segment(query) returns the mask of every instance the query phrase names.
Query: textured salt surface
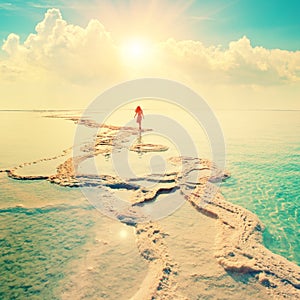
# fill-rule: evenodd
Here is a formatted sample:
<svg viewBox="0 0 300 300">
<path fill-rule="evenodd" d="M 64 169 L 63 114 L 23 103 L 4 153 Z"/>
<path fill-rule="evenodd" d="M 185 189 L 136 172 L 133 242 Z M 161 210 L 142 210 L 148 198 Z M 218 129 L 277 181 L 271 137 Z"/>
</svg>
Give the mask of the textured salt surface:
<svg viewBox="0 0 300 300">
<path fill-rule="evenodd" d="M 159 174 L 159 184 L 154 188 L 148 189 L 141 185 L 132 178 L 123 179 L 105 174 L 76 174 L 77 167 L 86 160 L 94 156 L 107 154 L 116 149 L 122 149 L 128 136 L 138 134 L 135 128 L 122 128 L 122 135 L 115 138 L 120 127 L 104 125 L 99 125 L 90 120 L 81 120 L 76 117 L 68 117 L 68 119 L 88 127 L 101 127 L 107 129 L 97 136 L 97 141 L 94 147 L 86 144 L 81 156 L 71 157 L 58 166 L 56 174 L 50 176 L 28 175 L 18 175 L 17 170 L 27 165 L 25 163 L 11 170 L 5 170 L 10 177 L 23 180 L 34 179 L 47 179 L 51 182 L 63 186 L 77 187 L 82 186 L 98 187 L 103 186 L 109 189 L 133 190 L 132 197 L 130 201 L 132 209 L 139 205 L 146 205 L 150 202 L 155 201 L 162 192 L 168 193 L 178 189 L 186 196 L 186 200 L 199 212 L 216 220 L 218 234 L 216 241 L 215 256 L 220 265 L 227 271 L 239 274 L 249 274 L 266 289 L 267 293 L 272 297 L 296 299 L 300 297 L 300 268 L 282 257 L 274 254 L 262 245 L 262 234 L 263 226 L 256 216 L 243 208 L 229 203 L 225 200 L 213 183 L 226 179 L 230 175 L 220 170 L 211 162 L 194 158 L 174 157 L 169 160 L 175 165 L 182 164 L 181 171 Z M 149 223 L 137 224 L 135 215 L 127 211 L 113 213 L 121 215 L 119 219 L 123 222 L 136 227 L 137 246 L 142 257 L 148 262 L 149 268 L 141 287 L 132 299 L 183 299 L 187 298 L 178 289 L 178 265 L 170 256 L 166 241 L 167 235 L 158 223 Z M 155 151 L 161 149 L 159 145 L 145 146 L 147 153 L 151 148 Z M 157 183 L 152 175 L 146 175 L 141 181 L 150 181 Z M 30 163 L 37 164 L 47 159 Z M 144 148 L 140 146 L 139 151 Z"/>
<path fill-rule="evenodd" d="M 260 283 L 268 288 L 268 292 L 273 296 L 284 298 L 299 298 L 300 294 L 300 267 L 282 257 L 271 252 L 262 245 L 262 235 L 263 225 L 255 215 L 243 208 L 232 204 L 226 201 L 223 196 L 219 193 L 212 199 L 208 201 L 203 199 L 204 187 L 206 187 L 206 182 L 200 183 L 192 194 L 188 197 L 188 201 L 198 210 L 218 220 L 217 222 L 219 229 L 218 231 L 216 257 L 220 264 L 228 271 L 255 274 L 257 279 Z M 211 190 L 215 189 L 212 185 Z"/>
<path fill-rule="evenodd" d="M 9 177 L 19 180 L 37 180 L 48 179 L 50 175 L 48 174 L 55 174 L 57 167 L 60 163 L 64 162 L 66 156 L 70 156 L 71 152 L 71 148 L 64 150 L 61 154 L 48 158 L 44 158 L 30 162 L 26 162 L 6 171 Z"/>
<path fill-rule="evenodd" d="M 169 250 L 169 254 L 176 263 L 178 267 L 177 284 L 177 289 L 183 293 L 189 299 L 229 299 L 234 300 L 247 299 L 269 299 L 266 289 L 258 283 L 254 276 L 228 272 L 218 263 L 215 257 L 217 228 L 217 224 L 216 220 L 200 213 L 187 202 L 182 207 L 171 216 L 160 221 L 160 224 L 165 234 L 165 242 Z"/>
</svg>

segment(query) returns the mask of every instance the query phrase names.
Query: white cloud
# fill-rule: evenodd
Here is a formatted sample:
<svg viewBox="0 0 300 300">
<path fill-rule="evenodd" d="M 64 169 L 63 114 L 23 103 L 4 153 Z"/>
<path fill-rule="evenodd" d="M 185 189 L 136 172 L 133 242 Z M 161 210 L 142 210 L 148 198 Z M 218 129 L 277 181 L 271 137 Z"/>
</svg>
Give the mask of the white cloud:
<svg viewBox="0 0 300 300">
<path fill-rule="evenodd" d="M 13 33 L 9 34 L 9 35 L 2 48 L 5 51 L 11 56 L 13 57 L 17 55 L 20 51 L 20 37 L 17 35 Z"/>
<path fill-rule="evenodd" d="M 58 9 L 48 9 L 42 22 L 38 23 L 35 29 L 37 33 L 29 35 L 23 44 L 20 44 L 20 40 L 18 36 L 14 34 L 9 35 L 2 48 L 9 56 L 10 63 L 17 62 L 19 65 L 20 61 L 32 67 L 40 68 L 54 73 L 63 78 L 75 82 L 85 81 L 89 80 L 110 78 L 118 74 L 116 67 L 119 69 L 118 64 L 118 56 L 117 49 L 110 35 L 99 21 L 95 20 L 91 20 L 85 28 L 66 23 Z"/>
<path fill-rule="evenodd" d="M 152 47 L 156 50 L 147 59 L 147 64 L 135 63 L 134 68 L 130 68 L 124 63 L 120 47 L 114 41 L 111 35 L 98 20 L 91 20 L 85 28 L 68 23 L 63 19 L 60 10 L 52 8 L 46 12 L 44 18 L 35 28 L 36 32 L 29 35 L 23 43 L 17 34 L 11 33 L 4 42 L 2 48 L 6 54 L 0 61 L 0 83 L 2 87 L 0 94 L 1 99 L 20 99 L 20 93 L 25 90 L 29 98 L 37 100 L 43 93 L 42 86 L 48 98 L 64 99 L 64 95 L 76 99 L 79 104 L 83 97 L 86 99 L 99 93 L 101 88 L 107 88 L 116 83 L 138 77 L 164 77 L 180 81 L 186 84 L 203 88 L 209 95 L 209 88 L 214 87 L 213 97 L 217 97 L 215 91 L 224 91 L 224 86 L 229 86 L 250 89 L 254 86 L 262 88 L 276 86 L 300 85 L 300 50 L 295 52 L 276 49 L 271 50 L 261 47 L 253 47 L 247 37 L 232 42 L 225 48 L 218 46 L 205 47 L 200 41 L 187 40 L 177 41 L 171 38 Z M 56 90 L 59 84 L 60 94 Z M 226 87 L 226 93 L 231 94 Z"/>
<path fill-rule="evenodd" d="M 215 46 L 205 47 L 201 42 L 189 40 L 187 41 L 177 41 L 170 39 L 160 45 L 165 57 L 169 60 L 169 64 L 175 66 L 181 70 L 181 72 L 190 73 L 195 78 L 206 81 L 218 83 L 237 84 L 274 85 L 300 81 L 300 51 L 294 52 L 276 49 L 271 50 L 260 47 L 252 47 L 248 38 L 245 36 L 237 41 L 231 42 L 226 50 L 219 46 Z"/>
</svg>

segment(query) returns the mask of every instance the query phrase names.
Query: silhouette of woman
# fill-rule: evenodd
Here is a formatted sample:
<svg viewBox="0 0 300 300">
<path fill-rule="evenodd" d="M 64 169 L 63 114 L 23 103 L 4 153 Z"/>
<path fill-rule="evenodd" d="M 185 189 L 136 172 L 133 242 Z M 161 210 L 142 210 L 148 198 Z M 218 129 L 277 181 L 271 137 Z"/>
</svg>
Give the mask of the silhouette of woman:
<svg viewBox="0 0 300 300">
<path fill-rule="evenodd" d="M 137 106 L 136 110 L 135 108 L 135 114 L 134 119 L 137 116 L 136 122 L 139 124 L 139 130 L 141 130 L 141 126 L 142 118 L 144 118 L 143 111 L 140 106 Z"/>
</svg>

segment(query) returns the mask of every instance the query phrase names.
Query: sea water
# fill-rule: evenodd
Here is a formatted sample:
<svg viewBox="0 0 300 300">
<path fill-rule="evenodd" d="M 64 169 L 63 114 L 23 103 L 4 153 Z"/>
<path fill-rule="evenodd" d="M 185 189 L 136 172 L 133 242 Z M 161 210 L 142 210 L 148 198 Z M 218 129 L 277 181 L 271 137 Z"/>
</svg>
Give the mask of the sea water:
<svg viewBox="0 0 300 300">
<path fill-rule="evenodd" d="M 140 256 L 135 245 L 133 229 L 102 215 L 91 206 L 78 189 L 64 188 L 42 181 L 18 181 L 8 178 L 5 173 L 0 173 L 0 275 L 0 299 L 60 299 L 74 296 L 89 299 L 95 298 L 126 299 L 133 295 L 146 275 L 147 265 Z M 224 134 L 227 149 L 226 166 L 232 177 L 222 184 L 221 190 L 227 200 L 245 207 L 258 215 L 265 225 L 264 242 L 268 248 L 300 265 L 299 248 L 299 155 L 300 111 L 219 111 L 217 115 Z M 64 149 L 72 146 L 76 127 L 72 122 L 61 119 L 45 118 L 46 113 L 36 112 L 1 112 L 1 146 L 0 167 L 6 169 L 21 163 L 59 154 Z M 193 135 L 197 137 L 196 131 Z"/>
<path fill-rule="evenodd" d="M 300 111 L 267 111 L 240 111 L 230 112 L 223 111 L 218 113 L 225 137 L 227 150 L 227 167 L 232 177 L 222 184 L 221 190 L 227 200 L 244 207 L 255 213 L 265 225 L 266 229 L 263 236 L 265 245 L 274 252 L 283 256 L 296 263 L 300 264 L 300 178 Z"/>
<path fill-rule="evenodd" d="M 52 184 L 46 181 L 21 181 L 8 178 L 5 172 L 1 172 L 0 178 L 0 299 L 99 299 L 103 298 L 114 299 L 128 299 L 135 293 L 137 288 L 146 275 L 147 265 L 137 250 L 133 228 L 111 219 L 102 215 L 88 202 L 79 189 L 65 188 Z M 1 148 L 0 164 L 1 169 L 8 169 L 18 165 L 23 162 L 31 162 L 42 158 L 56 156 L 73 144 L 76 127 L 72 122 L 61 119 L 51 118 L 44 118 L 49 113 L 33 112 L 0 112 Z"/>
</svg>

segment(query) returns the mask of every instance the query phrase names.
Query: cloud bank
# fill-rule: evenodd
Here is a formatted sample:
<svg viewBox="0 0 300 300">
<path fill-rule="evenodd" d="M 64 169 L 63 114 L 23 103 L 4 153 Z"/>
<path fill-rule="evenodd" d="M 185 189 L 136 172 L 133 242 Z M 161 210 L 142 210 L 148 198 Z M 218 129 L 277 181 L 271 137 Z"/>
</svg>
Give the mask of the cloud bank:
<svg viewBox="0 0 300 300">
<path fill-rule="evenodd" d="M 26 73 L 27 67 L 43 70 L 62 77 L 63 79 L 78 83 L 85 82 L 90 80 L 108 78 L 116 75 L 115 72 L 118 65 L 118 59 L 117 50 L 112 40 L 110 35 L 99 21 L 95 20 L 91 20 L 85 29 L 71 24 L 67 24 L 58 9 L 51 9 L 46 12 L 44 19 L 35 27 L 36 33 L 28 36 L 24 43 L 20 43 L 20 38 L 15 34 L 10 34 L 1 48 L 8 54 L 8 58 L 1 63 L 13 69 L 19 65 Z"/>
<path fill-rule="evenodd" d="M 163 77 L 181 81 L 187 84 L 215 86 L 263 87 L 299 85 L 300 81 L 300 50 L 295 52 L 277 49 L 268 49 L 261 47 L 253 47 L 249 39 L 245 36 L 236 41 L 232 41 L 226 49 L 220 46 L 205 46 L 199 41 L 188 40 L 178 41 L 171 38 L 163 42 L 151 46 L 151 54 L 146 65 L 138 63 L 130 67 L 124 61 L 118 44 L 114 40 L 112 36 L 98 20 L 91 20 L 85 28 L 75 25 L 66 23 L 58 9 L 53 8 L 46 12 L 43 20 L 36 25 L 35 32 L 28 35 L 24 42 L 20 41 L 20 37 L 12 32 L 3 43 L 2 48 L 4 54 L 0 60 L 0 83 L 4 88 L 1 94 L 1 102 L 11 98 L 14 102 L 18 98 L 16 92 L 11 91 L 12 87 L 19 86 L 26 89 L 28 97 L 39 98 L 43 93 L 43 89 L 49 89 L 49 96 L 58 97 L 56 93 L 51 94 L 50 90 L 59 87 L 64 90 L 66 96 L 74 95 L 80 90 L 77 101 L 87 92 L 89 97 L 99 88 L 107 88 L 118 82 L 144 76 L 151 77 Z M 40 89 L 32 88 L 38 84 Z"/>
<path fill-rule="evenodd" d="M 180 70 L 185 70 L 194 77 L 199 77 L 199 79 L 225 83 L 228 84 L 248 84 L 263 85 L 282 84 L 300 81 L 300 51 L 294 52 L 276 49 L 272 50 L 266 49 L 262 47 L 252 47 L 249 39 L 245 36 L 238 40 L 230 43 L 228 49 L 223 49 L 219 46 L 205 47 L 201 42 L 195 41 L 177 41 L 170 39 L 161 46 L 165 52 L 165 57 L 169 58 L 172 65 L 176 64 Z"/>
</svg>

